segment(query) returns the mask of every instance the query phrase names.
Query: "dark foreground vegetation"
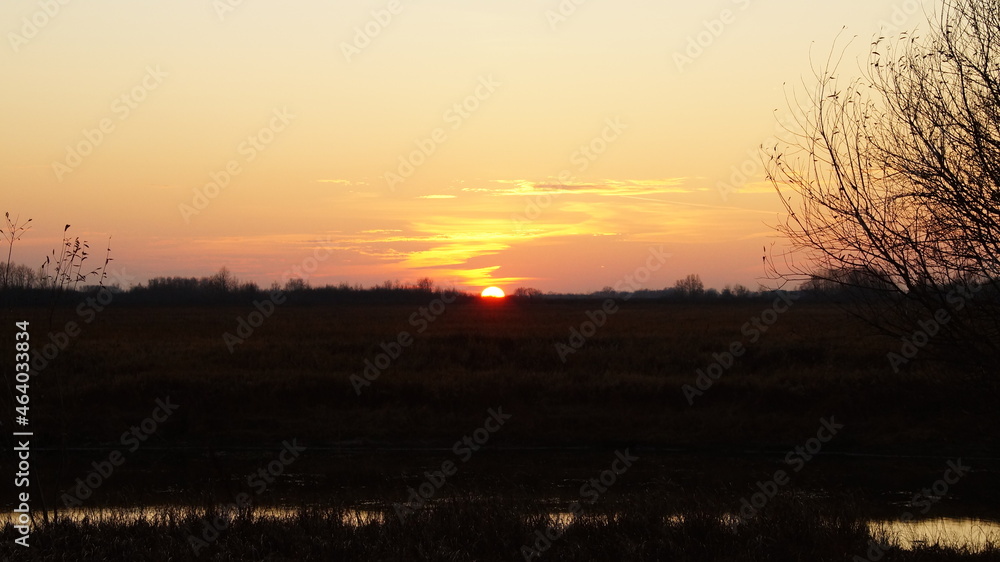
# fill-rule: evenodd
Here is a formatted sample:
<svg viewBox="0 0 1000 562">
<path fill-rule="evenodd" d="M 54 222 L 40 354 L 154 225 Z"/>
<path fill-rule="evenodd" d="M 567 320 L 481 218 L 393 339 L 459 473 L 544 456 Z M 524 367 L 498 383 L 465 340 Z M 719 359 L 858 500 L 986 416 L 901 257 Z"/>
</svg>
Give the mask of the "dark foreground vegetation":
<svg viewBox="0 0 1000 562">
<path fill-rule="evenodd" d="M 213 447 L 252 446 L 294 437 L 311 445 L 376 444 L 446 446 L 481 425 L 489 407 L 513 416 L 490 445 L 549 446 L 610 445 L 710 448 L 787 448 L 813 434 L 822 417 L 834 416 L 848 427 L 830 446 L 832 450 L 874 453 L 979 454 L 997 450 L 996 380 L 945 366 L 918 355 L 895 370 L 887 357 L 900 351 L 903 341 L 880 336 L 832 305 L 797 302 L 778 315 L 771 300 L 732 304 L 621 302 L 589 338 L 579 338 L 605 301 L 549 302 L 462 302 L 434 307 L 434 295 L 421 304 L 369 305 L 278 305 L 257 328 L 245 323 L 257 310 L 256 306 L 152 307 L 109 304 L 100 312 L 61 307 L 50 325 L 46 307 L 17 310 L 15 317 L 32 321 L 33 357 L 32 418 L 50 446 L 104 446 L 119 442 L 122 432 L 151 415 L 159 398 L 179 405 L 148 441 L 157 446 Z M 734 343 L 743 346 L 739 358 L 729 353 Z M 11 342 L 10 325 L 3 325 L 4 339 Z M 722 372 L 715 380 L 699 375 Z M 402 333 L 410 345 L 397 345 Z"/>
<path fill-rule="evenodd" d="M 99 311 L 73 306 L 16 308 L 14 318 L 30 321 L 37 364 L 32 376 L 31 407 L 40 487 L 49 509 L 110 507 L 160 505 L 167 490 L 175 510 L 141 518 L 44 521 L 37 512 L 31 557 L 49 560 L 159 560 L 194 559 L 189 534 L 202 534 L 203 505 L 219 511 L 241 490 L 253 494 L 254 505 L 305 506 L 299 514 L 238 514 L 198 555 L 197 560 L 520 560 L 551 512 L 565 506 L 579 487 L 626 447 L 643 458 L 641 465 L 586 509 L 541 560 L 852 560 L 868 557 L 874 515 L 849 499 L 827 497 L 829 490 L 875 488 L 913 493 L 939 479 L 947 459 L 973 458 L 976 471 L 935 501 L 933 515 L 966 516 L 948 509 L 960 497 L 977 499 L 976 516 L 995 518 L 997 442 L 996 387 L 992 381 L 919 355 L 895 371 L 886 357 L 903 343 L 883 336 L 831 305 L 801 299 L 775 313 L 775 298 L 728 302 L 615 301 L 616 308 L 576 346 L 574 332 L 588 332 L 607 299 L 486 301 L 467 299 L 435 305 L 441 294 L 428 293 L 423 300 L 390 304 L 278 304 L 250 333 L 237 331 L 256 305 L 148 306 L 113 300 Z M 844 426 L 813 461 L 755 517 L 737 526 L 725 518 L 777 468 L 789 469 L 784 454 L 805 443 L 831 417 Z M 427 504 L 400 522 L 394 507 L 447 459 L 462 467 Z M 243 480 L 292 440 L 308 450 L 259 496 Z M 923 545 L 903 549 L 889 546 L 882 560 L 1000 560 L 995 553 Z M 453 445 L 483 426 L 491 408 L 511 416 L 465 464 Z M 863 467 L 821 471 L 825 458 L 896 457 L 897 465 L 873 475 Z M 127 461 L 83 499 L 76 486 L 116 450 Z M 159 399 L 177 407 L 141 440 L 127 433 L 155 413 Z M 707 460 L 709 467 L 679 471 L 677 459 L 649 460 L 671 450 Z M 409 464 L 374 461 L 385 450 L 413 451 Z M 366 523 L 344 522 L 345 512 L 359 507 L 378 516 Z M 6 525 L 0 559 L 14 557 L 12 527 Z M 705 386 L 697 378 L 717 363 L 722 374 Z M 906 509 L 906 497 L 881 516 L 890 521 Z M 742 462 L 748 454 L 771 459 L 761 467 Z M 919 458 L 925 467 L 918 475 L 903 476 Z M 264 451 L 257 460 L 240 458 L 240 450 Z M 725 357 L 737 341 L 745 348 L 738 357 Z M 567 481 L 571 494 L 546 491 Z M 394 348 L 404 332 L 413 342 Z M 321 467 L 315 458 L 336 456 Z"/>
<path fill-rule="evenodd" d="M 920 561 L 971 561 L 1000 559 L 996 546 L 973 549 L 924 543 L 911 548 L 906 539 L 857 517 L 856 507 L 845 501 L 833 507 L 818 507 L 808 498 L 784 496 L 755 518 L 738 522 L 729 519 L 721 506 L 702 500 L 700 506 L 678 506 L 671 495 L 654 493 L 608 501 L 571 522 L 557 523 L 537 504 L 500 497 L 451 499 L 427 507 L 400 523 L 389 505 L 370 505 L 363 514 L 345 507 L 301 508 L 282 515 L 250 510 L 227 514 L 213 508 L 193 512 L 163 508 L 138 517 L 121 515 L 105 519 L 65 520 L 40 525 L 35 532 L 34 560 L 206 560 L 229 561 L 256 560 L 482 560 L 568 560 L 601 562 L 609 560 L 750 561 L 849 561 L 853 560 Z M 209 522 L 225 516 L 225 528 L 206 532 Z M 6 540 L 0 550 L 7 559 L 16 552 Z"/>
</svg>

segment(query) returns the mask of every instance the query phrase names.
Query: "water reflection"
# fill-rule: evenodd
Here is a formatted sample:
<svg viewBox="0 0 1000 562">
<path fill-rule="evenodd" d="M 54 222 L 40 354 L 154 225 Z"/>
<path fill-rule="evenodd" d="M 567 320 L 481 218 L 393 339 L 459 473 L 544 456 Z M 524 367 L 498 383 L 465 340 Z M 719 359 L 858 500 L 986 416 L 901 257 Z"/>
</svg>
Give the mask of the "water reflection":
<svg viewBox="0 0 1000 562">
<path fill-rule="evenodd" d="M 1000 522 L 966 518 L 946 518 L 945 517 L 908 522 L 896 521 L 876 521 L 869 523 L 869 527 L 874 536 L 882 536 L 897 537 L 902 548 L 912 548 L 916 546 L 931 546 L 936 544 L 946 547 L 967 547 L 973 551 L 982 551 L 987 547 L 1000 544 Z"/>
<path fill-rule="evenodd" d="M 903 548 L 937 544 L 943 547 L 959 548 L 964 547 L 972 551 L 980 551 L 990 546 L 1000 544 L 1000 522 L 981 519 L 941 517 L 910 522 L 891 520 L 870 521 L 869 527 L 874 537 L 896 539 Z M 74 508 L 59 510 L 59 517 L 75 521 L 96 524 L 103 522 L 131 522 L 142 520 L 152 523 L 177 521 L 191 515 L 202 518 L 205 514 L 205 508 L 189 506 L 159 505 L 155 506 L 115 508 Z M 341 519 L 345 525 L 356 526 L 385 523 L 392 513 L 370 508 L 360 507 L 341 510 Z M 252 509 L 254 517 L 281 519 L 294 517 L 299 511 L 298 507 L 260 507 Z M 554 511 L 547 514 L 553 526 L 567 526 L 574 522 L 575 516 L 567 511 Z M 0 525 L 13 522 L 16 514 L 8 512 L 0 515 Z M 675 524 L 683 522 L 683 515 L 674 515 L 665 518 L 665 524 Z M 730 523 L 734 521 L 730 516 L 723 516 L 723 520 Z M 36 521 L 41 520 L 41 514 L 35 512 Z"/>
<path fill-rule="evenodd" d="M 98 524 L 104 522 L 127 523 L 143 520 L 153 524 L 176 521 L 192 516 L 200 518 L 206 516 L 206 509 L 201 507 L 170 505 L 152 505 L 141 507 L 87 508 L 74 508 L 60 509 L 58 513 L 60 520 Z M 341 510 L 341 519 L 345 525 L 361 526 L 373 523 L 386 523 L 387 516 L 385 512 L 369 509 L 353 508 Z M 281 519 L 294 518 L 300 511 L 300 507 L 254 507 L 251 514 L 256 518 Z M 0 524 L 13 522 L 17 514 L 5 513 L 0 516 Z M 34 518 L 36 523 L 44 520 L 41 512 L 34 512 Z M 221 508 L 216 514 L 222 513 L 231 517 L 236 515 L 236 511 L 224 512 Z M 50 519 L 54 517 L 54 512 L 49 510 L 48 514 Z"/>
<path fill-rule="evenodd" d="M 873 537 L 895 539 L 903 549 L 910 549 L 915 547 L 937 545 L 948 548 L 966 548 L 974 552 L 979 552 L 996 545 L 1000 544 L 1000 521 L 966 518 L 939 517 L 938 518 L 907 522 L 896 520 L 883 520 L 871 521 L 868 525 Z M 567 511 L 556 511 L 548 514 L 552 526 L 566 527 L 575 520 L 575 515 Z M 666 524 L 678 524 L 684 522 L 684 515 L 676 514 L 665 518 Z M 735 525 L 740 519 L 731 513 L 721 516 L 722 521 L 728 525 Z M 606 515 L 590 515 L 589 519 L 606 522 L 610 517 Z"/>
</svg>

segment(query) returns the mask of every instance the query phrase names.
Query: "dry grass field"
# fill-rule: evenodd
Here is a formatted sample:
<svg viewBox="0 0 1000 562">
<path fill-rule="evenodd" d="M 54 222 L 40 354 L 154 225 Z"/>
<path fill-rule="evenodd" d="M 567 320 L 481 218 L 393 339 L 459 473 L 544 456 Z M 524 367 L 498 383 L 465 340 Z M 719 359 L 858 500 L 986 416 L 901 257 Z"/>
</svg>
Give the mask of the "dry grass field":
<svg viewBox="0 0 1000 562">
<path fill-rule="evenodd" d="M 351 443 L 426 444 L 453 437 L 465 427 L 476 427 L 488 407 L 501 407 L 516 419 L 497 437 L 505 446 L 624 444 L 664 447 L 784 447 L 813 429 L 820 417 L 835 415 L 851 428 L 835 442 L 838 449 L 860 452 L 982 452 L 996 449 L 996 387 L 938 365 L 914 363 L 893 374 L 885 355 L 901 342 L 884 338 L 832 305 L 803 303 L 793 306 L 754 342 L 741 329 L 772 305 L 768 301 L 734 304 L 627 303 L 563 362 L 555 345 L 565 344 L 601 301 L 484 303 L 469 301 L 450 304 L 430 323 L 417 315 L 423 304 L 282 306 L 230 354 L 222 335 L 236 332 L 237 319 L 253 311 L 253 306 L 154 307 L 108 306 L 34 379 L 34 418 L 44 430 L 64 434 L 69 445 L 97 445 L 117 440 L 122 429 L 148 416 L 156 399 L 168 398 L 179 407 L 154 438 L 162 445 L 234 447 L 293 436 L 316 445 Z M 690 384 L 736 341 L 746 349 L 690 406 L 681 387 Z M 405 330 L 413 341 L 372 380 L 363 379 L 365 367 Z M 32 318 L 35 342 L 46 342 L 46 310 L 25 310 L 17 317 Z M 53 332 L 78 317 L 70 310 L 57 311 Z"/>
<path fill-rule="evenodd" d="M 580 499 L 582 482 L 606 469 L 616 451 L 628 450 L 643 459 L 571 523 L 543 559 L 854 560 L 876 537 L 889 541 L 884 560 L 991 560 L 997 552 L 930 545 L 908 550 L 900 537 L 878 535 L 866 522 L 897 517 L 914 491 L 938 478 L 945 458 L 974 458 L 978 470 L 935 507 L 935 516 L 996 518 L 996 387 L 930 362 L 915 362 L 894 374 L 885 356 L 899 346 L 833 305 L 803 301 L 773 316 L 771 300 L 719 303 L 626 302 L 561 360 L 559 350 L 602 306 L 602 300 L 460 300 L 440 307 L 420 299 L 392 304 L 282 304 L 229 351 L 225 340 L 254 309 L 253 305 L 153 306 L 115 302 L 87 322 L 73 308 L 57 308 L 50 328 L 46 308 L 19 308 L 13 315 L 31 321 L 33 342 L 40 348 L 71 320 L 82 330 L 32 378 L 32 419 L 40 461 L 39 478 L 51 507 L 112 450 L 126 451 L 126 463 L 81 502 L 85 509 L 155 506 L 139 520 L 118 517 L 36 523 L 33 554 L 40 560 L 70 560 L 67 553 L 90 552 L 88 559 L 109 560 L 127 550 L 132 560 L 371 560 L 520 560 L 552 516 Z M 816 434 L 824 419 L 844 425 L 815 458 L 754 517 L 736 526 L 726 520 L 776 469 L 789 466 L 783 455 Z M 459 471 L 404 521 L 397 519 L 397 507 L 448 459 Z M 201 536 L 206 514 L 216 513 L 242 493 L 250 494 L 250 505 L 230 519 L 216 541 L 194 550 L 189 538 Z M 247 474 L 275 459 L 282 442 L 293 441 L 308 451 L 258 492 Z M 473 450 L 452 447 L 488 423 L 491 409 L 507 418 Z M 682 389 L 718 360 L 722 374 L 689 403 Z M 145 432 L 141 424 L 164 402 L 173 410 Z M 360 504 L 377 519 L 348 524 Z M 737 343 L 744 349 L 731 363 L 723 355 Z M 754 327 L 759 318 L 774 320 L 765 332 Z M 367 361 L 384 366 L 364 377 Z"/>
</svg>

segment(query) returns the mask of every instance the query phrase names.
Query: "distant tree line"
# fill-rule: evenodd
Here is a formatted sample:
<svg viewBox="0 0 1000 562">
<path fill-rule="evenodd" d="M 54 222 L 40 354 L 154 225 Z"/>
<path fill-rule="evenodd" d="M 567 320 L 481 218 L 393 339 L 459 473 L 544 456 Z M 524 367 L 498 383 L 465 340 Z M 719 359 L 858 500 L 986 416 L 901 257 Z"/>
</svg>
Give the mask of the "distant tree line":
<svg viewBox="0 0 1000 562">
<path fill-rule="evenodd" d="M 287 279 L 283 284 L 276 282 L 265 288 L 252 281 L 241 281 L 225 266 L 212 275 L 200 277 L 164 276 L 150 278 L 147 283 L 125 288 L 114 285 L 103 287 L 115 294 L 116 302 L 140 304 L 229 304 L 250 302 L 271 293 L 280 292 L 292 303 L 313 304 L 332 302 L 424 302 L 431 295 L 447 291 L 437 286 L 431 278 L 424 277 L 411 284 L 392 279 L 369 287 L 358 284 L 343 283 L 313 288 L 306 279 L 296 278 Z M 0 265 L 0 291 L 8 294 L 16 302 L 27 305 L 50 304 L 52 299 L 53 277 L 46 275 L 44 269 L 34 269 L 20 264 L 11 264 L 7 266 Z M 101 288 L 92 284 L 63 289 L 64 292 L 86 294 L 95 292 Z M 70 302 L 64 297 L 60 302 Z"/>
<path fill-rule="evenodd" d="M 42 288 L 45 283 L 40 271 L 25 265 L 19 264 L 8 263 L 6 264 L 0 264 L 0 273 L 2 273 L 2 282 L 0 285 L 8 289 L 20 290 Z"/>
<path fill-rule="evenodd" d="M 360 284 L 343 283 L 318 287 L 311 286 L 307 279 L 297 278 L 288 279 L 282 284 L 275 282 L 265 289 L 253 282 L 243 282 L 234 277 L 228 269 L 224 267 L 213 276 L 198 278 L 168 277 L 151 278 L 146 284 L 131 288 L 127 293 L 128 301 L 167 304 L 185 302 L 201 302 L 224 303 L 251 300 L 267 293 L 282 293 L 290 303 L 303 304 L 317 304 L 331 302 L 405 302 L 426 300 L 430 294 L 442 292 L 430 278 L 422 278 L 413 283 L 404 283 L 397 280 L 389 280 L 366 288 Z"/>
<path fill-rule="evenodd" d="M 516 298 L 540 299 L 622 298 L 629 294 L 629 299 L 645 299 L 675 301 L 690 301 L 694 302 L 751 300 L 768 296 L 773 292 L 769 289 L 754 291 L 741 284 L 727 285 L 721 290 L 706 287 L 698 274 L 691 274 L 676 281 L 673 287 L 666 287 L 662 289 L 641 289 L 630 292 L 620 291 L 611 286 L 606 286 L 598 291 L 583 294 L 543 293 L 539 289 L 519 287 L 510 295 Z"/>
<path fill-rule="evenodd" d="M 118 302 L 141 304 L 220 304 L 247 303 L 273 292 L 281 292 L 290 303 L 303 304 L 380 302 L 385 303 L 422 302 L 437 292 L 459 292 L 461 299 L 473 299 L 478 296 L 440 287 L 431 278 L 425 277 L 411 283 L 391 279 L 366 287 L 360 284 L 340 283 L 314 287 L 305 279 L 293 278 L 263 288 L 253 281 L 241 281 L 225 266 L 212 275 L 200 277 L 162 276 L 149 279 L 147 283 L 125 289 L 114 285 L 104 287 L 114 293 Z M 770 297 L 775 291 L 762 287 L 754 291 L 741 284 L 727 285 L 720 290 L 706 287 L 698 274 L 690 274 L 676 281 L 673 286 L 660 289 L 640 289 L 629 293 L 607 286 L 591 293 L 566 293 L 546 292 L 530 287 L 518 287 L 507 295 L 514 301 L 525 302 L 532 301 L 610 298 L 680 302 L 733 302 L 757 300 Z M 887 288 L 872 285 L 869 277 L 849 272 L 824 271 L 816 274 L 799 287 L 798 292 L 808 300 L 830 302 L 859 301 Z M 23 304 L 46 304 L 50 302 L 54 279 L 43 271 L 17 264 L 0 267 L 7 293 Z M 89 293 L 98 290 L 98 286 L 86 285 L 67 292 Z"/>
</svg>

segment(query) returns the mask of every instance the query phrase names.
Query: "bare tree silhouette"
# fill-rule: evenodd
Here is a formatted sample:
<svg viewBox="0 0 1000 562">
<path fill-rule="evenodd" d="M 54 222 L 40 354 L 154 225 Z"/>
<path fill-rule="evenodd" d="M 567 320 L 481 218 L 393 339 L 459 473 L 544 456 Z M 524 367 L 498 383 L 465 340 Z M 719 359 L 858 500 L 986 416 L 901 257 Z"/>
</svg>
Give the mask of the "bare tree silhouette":
<svg viewBox="0 0 1000 562">
<path fill-rule="evenodd" d="M 683 279 L 678 279 L 675 284 L 674 288 L 679 296 L 687 298 L 697 298 L 702 296 L 705 292 L 704 285 L 698 274 L 689 274 Z"/>
<path fill-rule="evenodd" d="M 988 364 L 1000 351 L 1000 317 L 996 299 L 1000 269 L 1000 53 L 1000 1 L 945 0 L 938 12 L 928 18 L 929 32 L 921 36 L 911 32 L 874 39 L 866 66 L 860 77 L 844 83 L 836 76 L 842 61 L 835 51 L 822 67 L 813 68 L 815 86 L 804 103 L 796 100 L 798 122 L 794 140 L 769 150 L 768 171 L 788 214 L 778 228 L 793 244 L 779 265 L 773 256 L 764 256 L 771 276 L 784 280 L 819 280 L 856 290 L 859 313 L 887 333 L 907 337 L 924 330 L 933 344 L 927 346 L 978 367 Z"/>
</svg>

